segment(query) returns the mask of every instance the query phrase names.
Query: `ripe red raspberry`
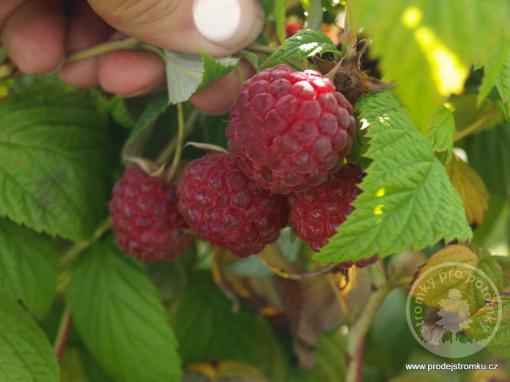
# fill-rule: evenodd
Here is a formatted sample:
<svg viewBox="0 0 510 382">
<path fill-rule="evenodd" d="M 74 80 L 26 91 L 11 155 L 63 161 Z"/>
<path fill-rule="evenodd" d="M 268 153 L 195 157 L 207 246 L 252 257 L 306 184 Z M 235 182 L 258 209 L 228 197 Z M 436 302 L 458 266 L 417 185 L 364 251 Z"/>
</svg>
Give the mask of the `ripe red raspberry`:
<svg viewBox="0 0 510 382">
<path fill-rule="evenodd" d="M 303 27 L 300 23 L 296 22 L 287 22 L 285 26 L 285 33 L 287 38 L 292 36 L 299 32 L 299 31 L 303 29 Z"/>
<path fill-rule="evenodd" d="M 278 238 L 280 230 L 288 223 L 288 207 L 286 198 L 272 194 L 244 176 L 237 166 L 237 161 L 232 155 L 220 153 L 205 156 L 188 164 L 185 169 L 178 187 L 179 203 L 179 210 L 186 221 L 203 239 L 229 250 L 235 255 L 243 257 L 260 252 L 266 244 L 274 241 Z"/>
<path fill-rule="evenodd" d="M 182 254 L 191 241 L 190 237 L 183 230 L 187 226 L 178 212 L 176 189 L 167 185 L 159 178 L 150 177 L 140 168 L 134 167 L 127 170 L 114 186 L 112 199 L 110 202 L 109 207 L 113 230 L 116 234 L 118 246 L 127 253 L 142 260 L 156 261 L 173 259 Z"/>
<path fill-rule="evenodd" d="M 233 106 L 227 132 L 231 152 L 238 160 L 238 164 L 247 177 L 275 193 L 285 194 L 321 184 L 351 150 L 355 127 L 352 107 L 342 94 L 336 91 L 332 82 L 313 70 L 298 72 L 281 65 L 257 74 L 243 84 L 238 98 Z"/>
<path fill-rule="evenodd" d="M 302 240 L 310 244 L 315 251 L 319 251 L 337 231 L 338 226 L 345 220 L 352 210 L 351 204 L 360 192 L 357 186 L 363 177 L 363 173 L 360 167 L 353 165 L 346 165 L 333 175 L 330 178 L 327 182 L 302 192 L 298 192 L 291 194 L 289 199 L 290 209 L 290 222 L 296 233 Z"/>
</svg>

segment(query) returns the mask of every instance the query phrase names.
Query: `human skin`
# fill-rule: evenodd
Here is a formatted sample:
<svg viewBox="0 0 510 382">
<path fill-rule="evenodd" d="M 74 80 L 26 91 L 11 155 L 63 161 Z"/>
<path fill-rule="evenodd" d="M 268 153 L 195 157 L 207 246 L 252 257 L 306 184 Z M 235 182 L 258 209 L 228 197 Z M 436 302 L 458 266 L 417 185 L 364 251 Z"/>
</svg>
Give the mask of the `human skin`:
<svg viewBox="0 0 510 382">
<path fill-rule="evenodd" d="M 239 5 L 238 23 L 234 25 L 231 33 L 221 40 L 215 35 L 208 36 L 208 29 L 197 23 L 193 11 L 205 3 L 219 0 L 101 0 L 78 1 L 73 0 L 1 0 L 0 5 L 0 24 L 2 44 L 10 58 L 22 72 L 29 74 L 44 74 L 57 72 L 62 81 L 84 88 L 100 86 L 106 91 L 126 97 L 135 96 L 156 91 L 165 85 L 165 68 L 161 59 L 152 53 L 139 51 L 116 51 L 64 65 L 65 55 L 92 47 L 101 43 L 130 36 L 168 50 L 192 53 L 199 53 L 202 49 L 215 56 L 225 56 L 238 51 L 250 44 L 261 31 L 263 20 L 263 13 L 258 0 L 221 0 L 228 5 L 230 1 Z M 242 78 L 247 78 L 255 72 L 248 63 L 242 62 L 239 69 L 216 81 L 193 97 L 191 101 L 198 108 L 210 114 L 226 111 L 236 96 Z M 217 17 L 207 21 L 209 30 L 217 30 L 228 20 Z"/>
</svg>

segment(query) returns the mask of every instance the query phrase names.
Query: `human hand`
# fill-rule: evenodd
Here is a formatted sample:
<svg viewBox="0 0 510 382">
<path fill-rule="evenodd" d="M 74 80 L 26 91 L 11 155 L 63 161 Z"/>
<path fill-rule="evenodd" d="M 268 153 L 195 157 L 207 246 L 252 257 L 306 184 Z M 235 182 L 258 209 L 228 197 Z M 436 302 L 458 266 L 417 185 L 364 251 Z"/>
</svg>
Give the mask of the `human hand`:
<svg viewBox="0 0 510 382">
<path fill-rule="evenodd" d="M 4 0 L 0 6 L 0 23 L 2 43 L 10 58 L 22 72 L 30 74 L 43 74 L 57 71 L 63 81 L 81 87 L 101 86 L 106 91 L 127 97 L 151 92 L 161 87 L 165 80 L 165 67 L 161 59 L 154 54 L 138 51 L 117 51 L 84 60 L 63 65 L 66 54 L 89 48 L 101 43 L 127 35 L 169 50 L 197 53 L 202 49 L 213 55 L 222 56 L 238 51 L 252 42 L 261 31 L 263 20 L 263 12 L 257 0 L 110 0 L 106 2 L 99 0 L 80 1 L 72 0 Z M 233 71 L 194 96 L 192 102 L 201 110 L 213 113 L 225 110 L 233 100 L 240 85 L 240 73 Z M 254 72 L 248 63 L 241 62 L 241 75 L 246 78 Z"/>
</svg>

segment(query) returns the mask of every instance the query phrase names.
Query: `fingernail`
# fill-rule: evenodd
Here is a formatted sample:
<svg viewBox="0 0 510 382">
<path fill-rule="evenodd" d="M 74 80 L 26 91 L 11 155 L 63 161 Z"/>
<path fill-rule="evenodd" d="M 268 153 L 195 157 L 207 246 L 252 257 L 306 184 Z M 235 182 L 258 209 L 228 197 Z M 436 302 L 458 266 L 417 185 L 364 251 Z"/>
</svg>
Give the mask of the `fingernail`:
<svg viewBox="0 0 510 382">
<path fill-rule="evenodd" d="M 241 16 L 241 8 L 239 0 L 196 0 L 193 7 L 193 19 L 197 28 L 202 35 L 207 39 L 214 42 L 223 42 L 233 38 L 240 28 Z"/>
</svg>

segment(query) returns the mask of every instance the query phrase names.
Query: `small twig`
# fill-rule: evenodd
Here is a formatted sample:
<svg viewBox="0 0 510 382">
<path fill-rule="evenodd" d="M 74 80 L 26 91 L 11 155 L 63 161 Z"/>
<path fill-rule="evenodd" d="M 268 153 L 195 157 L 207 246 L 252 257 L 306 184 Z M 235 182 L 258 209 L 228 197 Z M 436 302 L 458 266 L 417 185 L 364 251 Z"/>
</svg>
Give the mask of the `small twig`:
<svg viewBox="0 0 510 382">
<path fill-rule="evenodd" d="M 156 160 L 158 164 L 163 164 L 168 161 L 171 155 L 177 147 L 178 141 L 178 136 L 177 138 L 169 142 L 163 149 Z M 199 113 L 196 109 L 193 109 L 189 115 L 186 121 L 185 126 L 185 134 L 188 135 L 194 130 Z"/>
<path fill-rule="evenodd" d="M 483 115 L 478 119 L 470 125 L 464 129 L 457 131 L 454 137 L 454 141 L 457 142 L 470 135 L 474 133 L 482 127 L 483 127 L 486 122 L 492 118 L 498 113 L 500 113 L 499 107 L 494 107 L 487 112 L 487 113 Z"/>
<path fill-rule="evenodd" d="M 53 347 L 56 357 L 59 362 L 61 361 L 64 353 L 67 341 L 72 325 L 72 318 L 70 310 L 66 306 L 63 312 Z"/>
<path fill-rule="evenodd" d="M 334 270 L 337 265 L 335 264 L 330 265 L 308 272 L 297 273 L 290 271 L 288 271 L 280 267 L 270 264 L 262 252 L 258 257 L 261 263 L 267 268 L 274 274 L 282 278 L 292 280 L 303 280 L 312 278 L 327 274 Z"/>
<path fill-rule="evenodd" d="M 360 315 L 353 325 L 349 329 L 347 348 L 347 365 L 346 382 L 360 382 L 361 380 L 363 363 L 365 338 L 376 314 L 379 308 L 383 302 L 390 289 L 386 279 L 385 270 L 382 261 L 379 260 L 368 268 L 370 273 L 374 290 L 371 294 L 365 306 Z"/>
<path fill-rule="evenodd" d="M 183 147 L 185 135 L 185 131 L 184 112 L 182 103 L 178 103 L 177 106 L 178 131 L 176 144 L 175 148 L 174 155 L 171 167 L 166 176 L 166 181 L 169 182 L 173 179 L 178 170 L 181 158 Z"/>
<path fill-rule="evenodd" d="M 276 51 L 276 48 L 274 48 L 257 43 L 254 43 L 252 44 L 245 49 L 248 51 L 250 51 L 258 53 L 272 54 L 273 53 Z"/>
<path fill-rule="evenodd" d="M 61 268 L 65 269 L 69 267 L 75 260 L 79 255 L 91 246 L 105 234 L 111 227 L 111 221 L 109 217 L 101 223 L 94 233 L 93 237 L 90 240 L 76 243 L 67 251 L 62 255 L 60 262 Z"/>
</svg>

